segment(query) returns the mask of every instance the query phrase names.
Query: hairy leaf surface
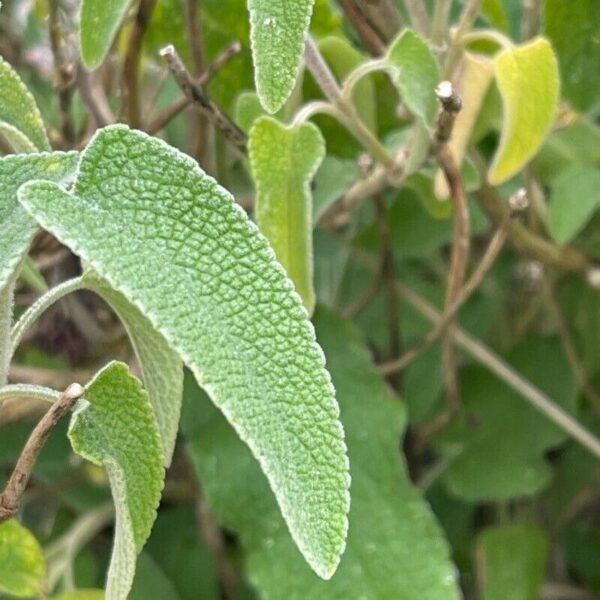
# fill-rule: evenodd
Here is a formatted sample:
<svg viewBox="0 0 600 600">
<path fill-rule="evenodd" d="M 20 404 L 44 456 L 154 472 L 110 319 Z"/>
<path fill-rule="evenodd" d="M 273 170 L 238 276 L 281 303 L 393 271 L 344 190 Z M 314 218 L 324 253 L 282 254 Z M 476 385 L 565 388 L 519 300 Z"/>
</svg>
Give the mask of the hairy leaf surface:
<svg viewBox="0 0 600 600">
<path fill-rule="evenodd" d="M 28 597 L 37 596 L 41 593 L 43 580 L 45 573 L 45 563 L 41 548 L 33 535 L 16 520 L 12 519 L 0 524 L 0 591 L 18 597 Z"/>
<path fill-rule="evenodd" d="M 438 63 L 429 46 L 426 42 L 410 29 L 405 29 L 391 45 L 387 57 L 388 61 L 392 68 L 392 79 L 398 89 L 403 101 L 410 110 L 428 124 L 432 125 L 437 109 L 437 101 L 435 95 L 435 89 L 440 79 L 440 73 Z"/>
<path fill-rule="evenodd" d="M 93 272 L 88 270 L 84 278 L 86 286 L 102 297 L 114 310 L 123 324 L 130 338 L 142 372 L 142 378 L 156 417 L 163 449 L 165 467 L 170 465 L 178 431 L 183 389 L 183 364 L 177 353 L 172 349 L 143 313 L 122 294 L 114 289 L 105 281 Z"/>
<path fill-rule="evenodd" d="M 325 154 L 325 146 L 323 138 L 317 127 L 310 122 L 288 128 L 270 117 L 263 117 L 256 122 L 250 131 L 249 152 L 251 168 L 256 187 L 256 217 L 259 228 L 269 241 L 278 259 L 293 282 L 309 313 L 314 310 L 315 298 L 313 283 L 312 204 L 310 184 Z"/>
<path fill-rule="evenodd" d="M 223 524 L 237 532 L 246 551 L 249 576 L 264 598 L 339 600 L 350 598 L 421 600 L 448 600 L 458 598 L 455 571 L 449 560 L 447 544 L 428 507 L 409 481 L 399 454 L 399 446 L 406 417 L 402 403 L 392 395 L 373 365 L 364 343 L 352 327 L 318 308 L 315 317 L 318 337 L 326 353 L 340 402 L 342 418 L 347 433 L 352 475 L 352 500 L 348 546 L 335 576 L 328 582 L 320 581 L 305 565 L 290 540 L 264 478 L 260 473 L 250 455 L 221 416 L 206 403 L 199 405 L 197 398 L 201 391 L 187 387 L 182 427 L 200 479 L 205 487 L 209 503 Z M 373 482 L 386 482 L 375 488 Z"/>
<path fill-rule="evenodd" d="M 546 39 L 539 38 L 520 47 L 504 50 L 497 55 L 494 61 L 495 76 L 504 106 L 504 115 L 500 143 L 489 172 L 490 183 L 497 186 L 518 173 L 540 148 L 555 118 L 560 85 L 557 61 L 551 46 Z"/>
<path fill-rule="evenodd" d="M 293 90 L 298 74 L 304 50 L 305 41 L 315 0 L 248 0 L 251 28 L 251 38 L 255 75 L 256 88 L 263 107 L 270 113 L 275 113 L 285 102 Z"/>
<path fill-rule="evenodd" d="M 6 61 L 0 57 L 0 120 L 1 132 L 9 135 L 9 141 L 12 145 L 17 139 L 19 146 L 27 145 L 23 137 L 30 141 L 33 148 L 41 151 L 50 149 L 49 143 L 39 110 L 33 97 L 18 75 Z M 14 128 L 18 132 L 15 132 L 10 128 Z"/>
<path fill-rule="evenodd" d="M 21 188 L 20 198 L 40 223 L 79 254 L 103 277 L 138 307 L 176 350 L 255 454 L 267 476 L 295 541 L 311 565 L 322 577 L 332 576 L 345 543 L 348 505 L 348 466 L 334 391 L 306 312 L 264 238 L 224 189 L 200 170 L 195 161 L 155 139 L 121 126 L 113 126 L 99 132 L 83 154 L 73 196 L 54 184 L 39 182 Z"/>
<path fill-rule="evenodd" d="M 112 362 L 97 374 L 86 387 L 85 395 L 73 415 L 68 434 L 74 450 L 84 458 L 106 469 L 110 482 L 116 513 L 115 533 L 112 557 L 107 577 L 106 594 L 107 600 L 125 600 L 131 587 L 135 571 L 136 559 L 149 535 L 156 516 L 156 512 L 164 482 L 163 457 L 156 421 L 147 393 L 143 390 L 138 379 L 132 376 L 124 363 Z"/>
</svg>

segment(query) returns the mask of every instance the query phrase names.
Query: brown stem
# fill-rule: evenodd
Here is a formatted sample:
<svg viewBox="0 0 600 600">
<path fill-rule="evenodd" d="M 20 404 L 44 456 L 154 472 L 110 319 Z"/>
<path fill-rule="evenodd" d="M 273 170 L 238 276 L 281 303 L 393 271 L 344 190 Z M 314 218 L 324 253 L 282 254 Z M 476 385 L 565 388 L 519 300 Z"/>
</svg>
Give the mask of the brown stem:
<svg viewBox="0 0 600 600">
<path fill-rule="evenodd" d="M 358 0 L 359 7 L 371 23 L 381 39 L 386 43 L 393 39 L 396 35 L 404 26 L 403 19 L 394 0 Z"/>
<path fill-rule="evenodd" d="M 50 44 L 53 57 L 55 78 L 55 85 L 57 92 L 59 108 L 60 127 L 63 147 L 68 148 L 73 145 L 75 134 L 71 116 L 71 103 L 73 91 L 73 66 L 66 61 L 64 50 L 65 42 L 60 17 L 58 0 L 48 0 L 48 25 Z"/>
<path fill-rule="evenodd" d="M 339 3 L 345 14 L 367 51 L 374 56 L 382 56 L 385 52 L 385 45 L 377 33 L 369 23 L 366 17 L 354 0 L 339 0 Z"/>
<path fill-rule="evenodd" d="M 192 100 L 187 96 L 183 96 L 168 106 L 151 121 L 145 128 L 146 133 L 153 135 L 168 124 L 174 118 L 182 112 L 186 108 L 192 104 Z M 210 81 L 227 62 L 241 51 L 241 45 L 237 40 L 220 53 L 195 82 L 198 87 L 202 87 L 209 83 Z"/>
<path fill-rule="evenodd" d="M 115 118 L 111 110 L 103 90 L 99 82 L 95 79 L 94 74 L 90 73 L 80 64 L 77 69 L 76 82 L 82 100 L 86 105 L 95 121 L 98 129 L 115 122 Z"/>
<path fill-rule="evenodd" d="M 139 87 L 140 69 L 143 40 L 149 25 L 154 8 L 157 0 L 140 0 L 127 46 L 121 83 L 122 91 L 122 101 L 121 114 L 132 127 L 139 128 L 141 124 Z"/>
<path fill-rule="evenodd" d="M 243 154 L 247 154 L 247 136 L 210 98 L 197 84 L 192 78 L 174 47 L 170 45 L 161 50 L 160 54 L 164 58 L 171 73 L 179 86 L 192 104 L 204 114 L 224 136 L 227 141 L 229 142 Z"/>
<path fill-rule="evenodd" d="M 14 469 L 0 497 L 0 523 L 12 518 L 18 509 L 21 497 L 27 485 L 39 454 L 53 429 L 63 415 L 71 409 L 74 404 L 84 393 L 84 388 L 78 384 L 71 384 L 45 414 L 34 429 L 26 443 L 18 459 Z"/>
<path fill-rule="evenodd" d="M 428 14 L 423 0 L 405 0 L 405 5 L 410 17 L 411 23 L 417 32 L 423 36 L 428 37 L 431 35 L 431 21 Z"/>
<path fill-rule="evenodd" d="M 426 335 L 426 336 L 399 358 L 380 365 L 379 369 L 382 374 L 387 375 L 403 369 L 434 343 L 440 335 L 444 334 L 448 326 L 456 316 L 459 310 L 481 284 L 486 275 L 489 271 L 504 245 L 508 232 L 510 220 L 506 218 L 502 225 L 495 231 L 478 265 L 461 290 L 456 300 L 444 313 L 442 317 Z"/>
</svg>

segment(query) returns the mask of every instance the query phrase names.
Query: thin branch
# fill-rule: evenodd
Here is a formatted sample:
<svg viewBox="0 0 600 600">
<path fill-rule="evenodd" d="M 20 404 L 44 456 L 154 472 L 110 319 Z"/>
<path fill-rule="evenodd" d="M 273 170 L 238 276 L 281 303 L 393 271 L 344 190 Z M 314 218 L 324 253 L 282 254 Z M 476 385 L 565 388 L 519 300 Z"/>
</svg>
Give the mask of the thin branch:
<svg viewBox="0 0 600 600">
<path fill-rule="evenodd" d="M 442 107 L 435 136 L 437 143 L 436 154 L 441 168 L 447 180 L 450 191 L 450 200 L 452 204 L 453 232 L 451 254 L 445 300 L 444 311 L 448 310 L 458 301 L 463 283 L 468 259 L 470 244 L 470 218 L 466 193 L 459 168 L 447 143 L 451 136 L 455 119 L 462 106 L 462 100 L 455 92 L 451 83 L 445 80 L 435 90 Z M 442 363 L 444 386 L 448 396 L 450 412 L 455 413 L 459 410 L 460 402 L 459 386 L 456 370 L 454 347 L 450 336 L 444 336 L 442 343 Z M 451 332 L 452 321 L 447 326 Z"/>
<path fill-rule="evenodd" d="M 139 87 L 140 81 L 140 69 L 143 40 L 150 22 L 153 11 L 157 0 L 140 0 L 138 8 L 127 45 L 121 83 L 122 93 L 121 115 L 126 119 L 130 126 L 139 128 L 141 124 Z"/>
<path fill-rule="evenodd" d="M 463 50 L 462 38 L 470 31 L 477 16 L 481 4 L 481 0 L 467 0 L 459 18 L 457 26 L 452 35 L 452 40 L 444 68 L 444 77 L 449 78 L 453 75 L 454 70 L 462 54 Z"/>
<path fill-rule="evenodd" d="M 461 290 L 455 301 L 444 314 L 442 319 L 428 332 L 424 338 L 417 343 L 404 354 L 396 359 L 380 365 L 379 370 L 384 376 L 403 369 L 434 343 L 445 331 L 457 314 L 459 310 L 480 285 L 494 263 L 504 245 L 508 232 L 509 219 L 507 217 L 504 222 L 494 233 L 478 265 Z"/>
<path fill-rule="evenodd" d="M 345 14 L 367 51 L 374 56 L 382 56 L 385 52 L 385 45 L 379 35 L 369 23 L 366 17 L 357 5 L 354 0 L 339 0 L 340 5 Z"/>
<path fill-rule="evenodd" d="M 389 168 L 393 163 L 393 159 L 381 143 L 360 118 L 353 104 L 344 97 L 339 85 L 313 39 L 309 37 L 306 42 L 305 51 L 305 59 L 306 65 L 324 94 L 327 98 L 339 112 L 339 116 L 344 125 L 373 156 L 378 161 Z"/>
<path fill-rule="evenodd" d="M 76 82 L 82 100 L 86 105 L 95 121 L 98 129 L 115 122 L 115 118 L 109 105 L 103 89 L 94 76 L 94 74 L 90 73 L 79 63 L 77 70 Z"/>
<path fill-rule="evenodd" d="M 207 117 L 231 144 L 243 154 L 247 154 L 247 136 L 210 98 L 197 84 L 192 78 L 174 47 L 170 45 L 162 49 L 160 54 L 165 60 L 169 69 L 175 80 L 184 93 L 197 109 L 203 112 Z"/>
<path fill-rule="evenodd" d="M 404 28 L 403 19 L 395 0 L 357 0 L 358 7 L 372 25 L 382 41 L 386 44 L 396 36 L 396 34 Z"/>
<path fill-rule="evenodd" d="M 562 311 L 552 283 L 546 274 L 544 278 L 544 285 L 546 293 L 547 305 L 556 324 L 562 343 L 564 350 L 572 371 L 583 393 L 596 412 L 600 415 L 600 394 L 592 387 L 584 366 L 579 356 L 572 336 L 565 318 Z"/>
<path fill-rule="evenodd" d="M 163 128 L 186 108 L 192 104 L 193 100 L 187 96 L 183 96 L 168 106 L 151 121 L 145 128 L 146 133 L 153 135 Z M 198 87 L 206 86 L 210 81 L 227 62 L 241 51 L 241 42 L 235 41 L 222 51 L 195 82 Z"/>
<path fill-rule="evenodd" d="M 432 23 L 432 41 L 435 46 L 441 46 L 444 41 L 445 34 L 447 29 L 450 10 L 452 4 L 452 0 L 436 0 L 434 8 Z"/>
<path fill-rule="evenodd" d="M 73 89 L 73 65 L 68 64 L 65 57 L 64 48 L 65 44 L 63 30 L 61 23 L 59 4 L 58 0 L 48 0 L 48 26 L 50 45 L 53 57 L 56 89 L 58 98 L 60 125 L 63 147 L 71 147 L 74 141 L 75 135 L 71 114 L 71 104 Z"/>
<path fill-rule="evenodd" d="M 85 391 L 80 384 L 71 384 L 61 395 L 35 427 L 24 447 L 3 492 L 0 496 L 0 523 L 10 519 L 18 510 L 21 498 L 29 481 L 30 477 L 38 456 L 53 429 L 64 414 L 69 411 L 78 399 L 82 397 Z"/>
<path fill-rule="evenodd" d="M 404 3 L 411 19 L 411 23 L 417 32 L 421 35 L 428 38 L 431 34 L 432 25 L 423 0 L 405 0 Z"/>
</svg>

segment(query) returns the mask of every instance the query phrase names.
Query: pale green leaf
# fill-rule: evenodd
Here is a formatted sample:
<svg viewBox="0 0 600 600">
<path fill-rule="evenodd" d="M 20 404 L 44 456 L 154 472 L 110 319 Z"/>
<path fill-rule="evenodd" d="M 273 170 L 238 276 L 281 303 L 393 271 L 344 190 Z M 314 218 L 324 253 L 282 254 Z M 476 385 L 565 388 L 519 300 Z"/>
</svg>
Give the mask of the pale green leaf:
<svg viewBox="0 0 600 600">
<path fill-rule="evenodd" d="M 550 422 L 501 381 L 481 367 L 472 366 L 464 369 L 461 379 L 461 394 L 464 411 L 464 420 L 449 427 L 439 436 L 440 447 L 455 457 L 443 475 L 442 481 L 451 493 L 471 502 L 480 501 L 505 500 L 537 493 L 550 482 L 551 468 L 544 458 L 545 452 L 566 440 L 566 433 Z M 511 352 L 507 360 L 523 376 L 559 402 L 564 409 L 573 412 L 578 388 L 558 339 L 527 338 Z"/>
<path fill-rule="evenodd" d="M 572 166 L 564 172 L 553 182 L 548 211 L 548 223 L 550 234 L 560 244 L 568 244 L 588 222 L 600 204 L 600 170 L 587 167 Z"/>
<path fill-rule="evenodd" d="M 352 478 L 352 499 L 348 545 L 337 572 L 329 582 L 320 581 L 305 565 L 290 540 L 266 482 L 249 454 L 220 415 L 206 403 L 198 405 L 198 389 L 187 388 L 181 429 L 188 440 L 188 447 L 211 507 L 223 525 L 239 534 L 246 556 L 246 563 L 250 579 L 265 599 L 303 600 L 307 599 L 330 600 L 362 599 L 377 600 L 452 600 L 459 597 L 455 569 L 449 559 L 449 549 L 430 509 L 409 480 L 399 453 L 406 414 L 402 402 L 392 394 L 374 366 L 365 344 L 350 325 L 318 308 L 315 317 L 318 338 L 323 346 L 338 394 L 343 422 L 347 432 Z"/>
<path fill-rule="evenodd" d="M 552 48 L 546 39 L 538 38 L 533 41 L 519 47 L 502 51 L 495 57 L 494 66 L 496 81 L 503 101 L 504 113 L 500 143 L 489 172 L 489 180 L 492 185 L 497 185 L 509 179 L 521 170 L 536 153 L 544 140 L 555 118 L 559 96 L 559 83 L 558 65 Z"/>
<path fill-rule="evenodd" d="M 118 125 L 100 131 L 83 154 L 73 195 L 56 185 L 40 182 L 21 187 L 20 198 L 38 221 L 89 263 L 104 278 L 138 307 L 167 339 L 252 450 L 267 475 L 295 541 L 311 565 L 321 576 L 330 577 L 344 548 L 349 500 L 347 460 L 334 392 L 306 312 L 267 243 L 226 190 L 201 171 L 196 162 L 160 141 Z"/>
<path fill-rule="evenodd" d="M 600 12 L 598 8 L 597 0 L 544 0 L 544 32 L 551 42 L 558 56 L 564 97 L 571 102 L 574 108 L 581 111 L 591 108 L 600 98 L 600 89 L 596 83 L 600 66 Z"/>
<path fill-rule="evenodd" d="M 12 326 L 13 305 L 14 297 L 14 284 L 16 277 L 16 272 L 5 284 L 0 290 L 0 387 L 6 385 L 8 378 L 8 374 L 11 358 L 11 339 L 10 334 Z"/>
<path fill-rule="evenodd" d="M 539 597 L 540 587 L 544 579 L 548 554 L 548 541 L 543 530 L 534 525 L 520 524 L 513 524 L 486 529 L 479 535 L 477 547 L 481 600 L 535 600 Z"/>
<path fill-rule="evenodd" d="M 440 79 L 440 73 L 438 63 L 429 46 L 423 39 L 410 29 L 405 29 L 392 43 L 388 52 L 387 59 L 392 69 L 392 80 L 398 89 L 403 101 L 411 112 L 425 121 L 428 125 L 432 124 L 437 112 L 437 103 L 435 91 Z"/>
<path fill-rule="evenodd" d="M 83 0 L 81 7 L 80 22 L 80 44 L 82 61 L 86 67 L 91 70 L 100 66 L 113 43 L 116 34 L 132 0 L 104 0 L 100 2 L 96 0 Z"/>
<path fill-rule="evenodd" d="M 104 466 L 107 472 L 115 505 L 116 518 L 113 551 L 107 578 L 106 591 L 107 600 L 124 600 L 129 592 L 134 577 L 136 559 L 149 535 L 156 516 L 156 512 L 164 482 L 163 457 L 156 421 L 148 396 L 137 379 L 130 374 L 126 364 L 113 362 L 99 372 L 86 387 L 84 398 L 78 405 L 71 420 L 68 434 L 74 450 L 84 458 L 97 465 Z"/>
<path fill-rule="evenodd" d="M 77 161 L 77 153 L 55 153 L 10 155 L 0 159 L 0 237 L 0 290 L 4 287 L 25 255 L 34 235 L 38 228 L 37 224 L 17 201 L 17 191 L 22 184 L 33 179 L 42 179 L 54 181 L 62 181 L 69 178 L 74 172 Z"/>
<path fill-rule="evenodd" d="M 240 94 L 236 100 L 235 109 L 235 120 L 242 130 L 249 132 L 253 124 L 259 117 L 264 116 L 265 112 L 256 93 L 248 91 Z"/>
<path fill-rule="evenodd" d="M 15 520 L 11 519 L 0 524 L 0 591 L 18 597 L 29 597 L 36 596 L 41 593 L 42 585 L 45 574 L 45 563 L 41 548 L 33 535 Z"/>
<path fill-rule="evenodd" d="M 31 140 L 17 128 L 5 122 L 0 121 L 0 135 L 10 146 L 14 153 L 28 153 L 35 152 L 37 149 Z"/>
<path fill-rule="evenodd" d="M 113 308 L 125 327 L 139 362 L 143 380 L 156 417 L 163 449 L 165 467 L 170 465 L 175 445 L 178 430 L 183 388 L 183 364 L 177 353 L 173 351 L 161 335 L 139 309 L 134 306 L 124 295 L 114 289 L 91 270 L 84 275 L 85 286 L 97 293 Z"/>
<path fill-rule="evenodd" d="M 256 217 L 259 228 L 269 241 L 278 259 L 293 282 L 309 313 L 313 312 L 315 300 L 313 282 L 312 215 L 312 200 L 310 184 L 325 155 L 325 145 L 322 135 L 315 125 L 307 122 L 290 128 L 269 117 L 261 117 L 252 127 L 249 140 L 249 156 L 252 173 L 256 186 Z"/>
<path fill-rule="evenodd" d="M 358 169 L 355 161 L 351 160 L 341 159 L 334 156 L 326 156 L 323 161 L 316 174 L 314 179 L 313 200 L 313 222 L 317 223 L 320 218 L 327 210 L 354 182 L 358 176 Z"/>
<path fill-rule="evenodd" d="M 303 54 L 306 37 L 315 0 L 248 0 L 248 8 L 250 13 L 251 39 L 257 93 L 263 106 L 270 114 L 280 109 L 292 92 L 298 75 Z"/>
<path fill-rule="evenodd" d="M 33 97 L 18 75 L 6 61 L 0 57 L 0 124 L 3 128 L 0 132 L 4 134 L 10 131 L 10 127 L 17 130 L 30 141 L 32 146 L 38 150 L 49 150 L 50 146 L 39 110 Z M 25 141 L 17 135 L 22 145 Z"/>
</svg>

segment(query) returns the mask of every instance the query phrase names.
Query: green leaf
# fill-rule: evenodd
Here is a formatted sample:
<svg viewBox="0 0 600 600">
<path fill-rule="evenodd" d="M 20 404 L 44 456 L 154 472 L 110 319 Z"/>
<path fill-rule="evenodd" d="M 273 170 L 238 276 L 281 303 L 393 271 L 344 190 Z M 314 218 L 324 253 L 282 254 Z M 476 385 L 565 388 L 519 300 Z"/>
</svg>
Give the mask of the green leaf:
<svg viewBox="0 0 600 600">
<path fill-rule="evenodd" d="M 495 57 L 494 66 L 496 81 L 503 101 L 504 113 L 500 143 L 489 172 L 489 180 L 492 185 L 499 185 L 519 172 L 538 150 L 545 138 L 555 118 L 559 96 L 559 83 L 558 65 L 552 48 L 546 39 L 539 38 L 522 46 L 502 51 Z"/>
<path fill-rule="evenodd" d="M 320 218 L 332 204 L 336 200 L 354 183 L 358 176 L 358 169 L 355 161 L 342 159 L 332 156 L 326 156 L 318 170 L 315 176 L 313 186 L 313 223 L 317 223 Z"/>
<path fill-rule="evenodd" d="M 323 577 L 331 576 L 343 549 L 347 526 L 348 494 L 348 468 L 335 394 L 305 310 L 262 235 L 234 202 L 230 194 L 200 170 L 196 162 L 162 142 L 118 124 L 99 132 L 82 155 L 73 195 L 45 181 L 22 186 L 19 198 L 43 225 L 90 264 L 93 269 L 138 307 L 175 349 L 257 457 L 272 486 L 293 537 L 311 565 Z"/>
<path fill-rule="evenodd" d="M 294 0 L 293 4 L 286 0 L 248 0 L 248 8 L 250 13 L 251 41 L 255 74 L 256 89 L 263 107 L 271 114 L 279 110 L 290 95 L 295 85 L 304 51 L 304 47 L 315 0 Z"/>
<path fill-rule="evenodd" d="M 252 127 L 249 139 L 249 156 L 252 173 L 256 186 L 256 217 L 259 228 L 269 241 L 278 259 L 293 282 L 309 313 L 313 312 L 315 301 L 313 282 L 312 215 L 312 200 L 310 184 L 325 155 L 325 145 L 322 135 L 315 125 L 308 122 L 289 128 L 269 117 L 261 117 Z"/>
<path fill-rule="evenodd" d="M 183 389 L 183 365 L 178 355 L 168 344 L 143 313 L 122 294 L 111 287 L 108 283 L 90 270 L 84 276 L 85 285 L 103 298 L 112 308 L 122 322 L 130 338 L 140 366 L 143 381 L 156 417 L 162 444 L 165 466 L 170 466 L 178 431 Z"/>
<path fill-rule="evenodd" d="M 146 392 L 142 388 L 140 382 L 130 374 L 126 365 L 118 362 L 112 362 L 99 372 L 87 386 L 84 397 L 73 414 L 68 434 L 74 450 L 84 458 L 99 466 L 104 466 L 107 472 L 115 505 L 116 517 L 113 552 L 107 577 L 106 592 L 107 600 L 124 600 L 129 592 L 135 572 L 136 558 L 148 537 L 156 516 L 156 512 L 164 482 L 163 456 L 155 417 Z"/>
<path fill-rule="evenodd" d="M 145 551 L 140 554 L 137 563 L 136 574 L 128 600 L 146 600 L 154 598 L 162 600 L 181 600 L 175 588 L 173 583 L 166 575 L 148 553 Z M 170 548 L 164 548 L 168 552 Z"/>
<path fill-rule="evenodd" d="M 444 484 L 453 494 L 472 502 L 477 501 L 505 500 L 537 493 L 549 483 L 552 471 L 544 458 L 544 452 L 566 440 L 566 433 L 550 422 L 520 396 L 483 368 L 474 366 L 465 369 L 461 378 L 462 399 L 465 412 L 464 421 L 449 427 L 438 439 L 442 448 L 457 456 L 450 464 L 443 477 Z M 526 340 L 510 353 L 507 361 L 527 379 L 554 398 L 568 411 L 574 411 L 577 388 L 571 370 L 558 340 L 532 337 Z"/>
<path fill-rule="evenodd" d="M 81 5 L 80 24 L 80 44 L 82 61 L 87 69 L 92 70 L 101 65 L 112 45 L 116 34 L 132 0 L 105 0 L 101 2 L 94 0 L 83 0 Z"/>
<path fill-rule="evenodd" d="M 483 531 L 478 538 L 477 555 L 480 571 L 480 579 L 481 599 L 486 600 L 536 600 L 539 596 L 540 587 L 544 579 L 548 554 L 548 541 L 543 530 L 534 525 L 516 524 L 490 528 Z"/>
<path fill-rule="evenodd" d="M 0 524 L 0 591 L 18 597 L 27 597 L 38 596 L 42 590 L 42 585 L 45 574 L 45 563 L 42 551 L 35 537 L 25 528 L 15 520 L 11 519 Z"/>
<path fill-rule="evenodd" d="M 600 39 L 598 35 L 600 28 L 600 14 L 596 0 L 573 0 L 566 2 L 559 0 L 544 0 L 544 32 L 551 42 L 558 56 L 564 96 L 576 110 L 585 111 L 593 106 L 600 98 L 600 91 L 596 83 L 600 68 Z"/>
<path fill-rule="evenodd" d="M 74 172 L 77 161 L 77 152 L 63 153 L 48 153 L 21 155 L 10 155 L 0 159 L 0 232 L 0 291 L 4 287 L 25 255 L 34 235 L 38 228 L 37 224 L 18 202 L 17 197 L 17 191 L 22 184 L 33 179 L 46 179 L 52 181 L 62 181 L 68 179 Z"/>
<path fill-rule="evenodd" d="M 421 600 L 442 600 L 459 598 L 455 570 L 449 560 L 447 543 L 429 508 L 408 478 L 398 451 L 405 422 L 404 407 L 375 369 L 364 343 L 350 325 L 318 308 L 315 317 L 318 337 L 324 348 L 338 394 L 343 420 L 347 433 L 352 475 L 352 499 L 348 545 L 337 572 L 330 582 L 319 581 L 304 564 L 290 540 L 266 482 L 249 454 L 220 415 L 197 402 L 200 391 L 187 388 L 182 427 L 190 452 L 212 508 L 224 526 L 237 532 L 246 553 L 246 563 L 250 579 L 264 598 L 276 598 L 334 600 L 350 598 Z"/>
<path fill-rule="evenodd" d="M 504 32 L 508 31 L 508 21 L 505 9 L 502 0 L 483 0 L 481 7 L 481 11 L 488 19 L 494 27 L 499 29 Z"/>
<path fill-rule="evenodd" d="M 17 145 L 22 148 L 26 143 L 24 138 L 29 140 L 33 149 L 42 150 L 49 150 L 50 146 L 39 110 L 33 97 L 18 75 L 7 62 L 0 57 L 0 118 L 1 134 L 8 134 L 9 141 L 12 145 L 17 140 Z"/>
<path fill-rule="evenodd" d="M 0 134 L 9 144 L 15 154 L 36 152 L 37 149 L 34 144 L 30 141 L 28 137 L 15 127 L 5 122 L 0 122 Z"/>
<path fill-rule="evenodd" d="M 71 593 L 63 594 L 59 596 L 52 597 L 52 600 L 104 600 L 105 598 L 103 590 L 79 590 L 76 592 Z"/>
<path fill-rule="evenodd" d="M 387 59 L 392 69 L 392 80 L 398 89 L 403 101 L 411 112 L 422 119 L 429 125 L 433 123 L 437 110 L 437 101 L 435 95 L 435 89 L 440 79 L 440 73 L 438 63 L 429 46 L 423 39 L 410 29 L 405 29 L 392 43 L 388 52 Z"/>
<path fill-rule="evenodd" d="M 559 244 L 568 244 L 588 222 L 600 204 L 600 170 L 587 167 L 572 166 L 564 172 L 554 181 L 550 198 L 548 214 L 548 222 L 550 234 Z"/>
</svg>

